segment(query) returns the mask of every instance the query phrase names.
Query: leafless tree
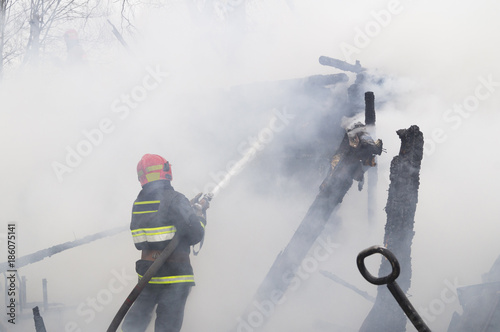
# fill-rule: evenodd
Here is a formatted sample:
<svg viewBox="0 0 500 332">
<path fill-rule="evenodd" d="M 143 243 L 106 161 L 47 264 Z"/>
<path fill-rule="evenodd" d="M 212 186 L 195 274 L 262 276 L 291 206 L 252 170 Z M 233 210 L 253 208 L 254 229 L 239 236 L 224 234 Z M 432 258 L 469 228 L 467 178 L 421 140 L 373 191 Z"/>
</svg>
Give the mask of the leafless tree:
<svg viewBox="0 0 500 332">
<path fill-rule="evenodd" d="M 0 0 L 0 57 L 2 61 L 0 61 L 0 75 L 2 74 L 3 68 L 3 50 L 5 31 L 4 32 L 6 11 L 7 4 L 7 0 Z"/>
<path fill-rule="evenodd" d="M 113 11 L 113 0 L 0 0 L 0 80 L 9 64 L 13 67 L 20 64 L 37 64 L 44 53 L 48 50 L 55 49 L 55 45 L 61 45 L 61 39 L 64 30 L 78 25 L 83 30 L 90 19 L 102 16 Z"/>
<path fill-rule="evenodd" d="M 68 1 L 54 0 L 30 0 L 29 11 L 29 19 L 30 27 L 29 34 L 24 61 L 24 63 L 31 62 L 35 64 L 38 62 L 40 48 L 46 44 L 51 38 L 51 32 L 55 27 L 66 24 L 71 21 L 80 20 L 85 21 L 99 14 L 101 0 L 72 0 Z"/>
<path fill-rule="evenodd" d="M 21 6 L 17 1 L 7 0 L 0 0 L 0 80 L 3 75 L 5 65 L 12 61 L 22 53 L 21 36 L 21 31 L 28 25 L 24 18 L 25 16 Z"/>
</svg>

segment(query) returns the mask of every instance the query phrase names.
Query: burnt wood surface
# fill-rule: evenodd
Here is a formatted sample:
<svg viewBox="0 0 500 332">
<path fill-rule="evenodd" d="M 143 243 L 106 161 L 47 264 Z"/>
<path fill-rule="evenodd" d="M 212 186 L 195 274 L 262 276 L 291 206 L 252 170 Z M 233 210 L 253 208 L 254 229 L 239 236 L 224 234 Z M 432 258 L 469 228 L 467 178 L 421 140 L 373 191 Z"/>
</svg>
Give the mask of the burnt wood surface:
<svg viewBox="0 0 500 332">
<path fill-rule="evenodd" d="M 419 178 L 421 163 L 423 156 L 423 133 L 414 125 L 407 129 L 401 129 L 396 132 L 401 140 L 400 153 L 392 159 L 390 170 L 390 183 L 387 204 L 385 208 L 387 219 L 385 229 L 384 246 L 395 254 L 401 266 L 401 272 L 397 282 L 405 294 L 411 286 L 411 247 L 414 234 L 414 220 L 418 198 Z M 386 286 L 379 286 L 377 296 L 374 305 L 360 328 L 360 332 L 397 332 L 406 330 L 407 318 L 389 291 Z M 387 260 L 383 258 L 378 275 L 383 276 L 390 274 L 391 266 Z"/>
</svg>

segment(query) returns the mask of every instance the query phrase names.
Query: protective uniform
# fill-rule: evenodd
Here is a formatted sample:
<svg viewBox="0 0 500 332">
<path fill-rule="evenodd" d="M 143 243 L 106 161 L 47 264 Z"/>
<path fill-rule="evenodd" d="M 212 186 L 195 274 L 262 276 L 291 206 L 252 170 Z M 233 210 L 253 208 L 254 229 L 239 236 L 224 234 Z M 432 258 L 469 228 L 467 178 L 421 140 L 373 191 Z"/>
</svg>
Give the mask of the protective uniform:
<svg viewBox="0 0 500 332">
<path fill-rule="evenodd" d="M 122 332 L 144 332 L 151 321 L 153 308 L 157 306 L 156 311 L 155 332 L 176 332 L 180 331 L 183 319 L 185 303 L 191 287 L 195 284 L 193 272 L 189 257 L 191 246 L 201 241 L 204 235 L 205 219 L 195 213 L 188 199 L 182 194 L 174 190 L 170 182 L 172 176 L 170 164 L 161 156 L 146 154 L 138 164 L 138 177 L 143 187 L 133 205 L 132 214 L 132 219 L 130 227 L 134 243 L 137 249 L 142 251 L 141 259 L 136 262 L 136 271 L 140 279 L 165 247 L 174 236 L 180 236 L 180 242 L 165 263 L 152 278 L 136 300 L 125 318 L 122 328 Z"/>
</svg>

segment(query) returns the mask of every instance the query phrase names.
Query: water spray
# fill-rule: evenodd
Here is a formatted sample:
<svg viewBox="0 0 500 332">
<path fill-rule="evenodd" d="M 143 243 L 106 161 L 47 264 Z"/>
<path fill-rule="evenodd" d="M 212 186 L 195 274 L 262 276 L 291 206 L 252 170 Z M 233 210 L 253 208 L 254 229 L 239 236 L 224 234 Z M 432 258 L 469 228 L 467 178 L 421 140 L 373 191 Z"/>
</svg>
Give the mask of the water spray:
<svg viewBox="0 0 500 332">
<path fill-rule="evenodd" d="M 258 141 L 255 141 L 248 150 L 230 169 L 224 177 L 214 188 L 211 193 L 214 198 L 224 186 L 225 187 L 232 177 L 233 177 L 242 171 L 243 169 L 253 158 L 260 145 Z"/>
</svg>

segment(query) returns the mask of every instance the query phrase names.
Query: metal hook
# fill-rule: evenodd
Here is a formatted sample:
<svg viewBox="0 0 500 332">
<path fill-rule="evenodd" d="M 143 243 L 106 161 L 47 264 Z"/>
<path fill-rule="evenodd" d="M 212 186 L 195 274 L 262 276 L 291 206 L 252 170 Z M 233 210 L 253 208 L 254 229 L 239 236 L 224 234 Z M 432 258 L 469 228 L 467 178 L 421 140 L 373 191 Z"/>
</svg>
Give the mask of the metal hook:
<svg viewBox="0 0 500 332">
<path fill-rule="evenodd" d="M 425 323 L 399 286 L 396 281 L 396 280 L 400 273 L 400 266 L 398 261 L 394 254 L 386 248 L 379 246 L 372 246 L 360 252 L 357 257 L 357 265 L 360 272 L 365 279 L 369 282 L 376 285 L 382 285 L 386 284 L 389 290 L 402 309 L 415 327 L 420 332 L 432 332 Z M 392 271 L 389 275 L 382 277 L 376 277 L 369 273 L 365 266 L 364 259 L 369 256 L 374 255 L 373 254 L 378 253 L 387 258 L 392 267 Z"/>
</svg>

